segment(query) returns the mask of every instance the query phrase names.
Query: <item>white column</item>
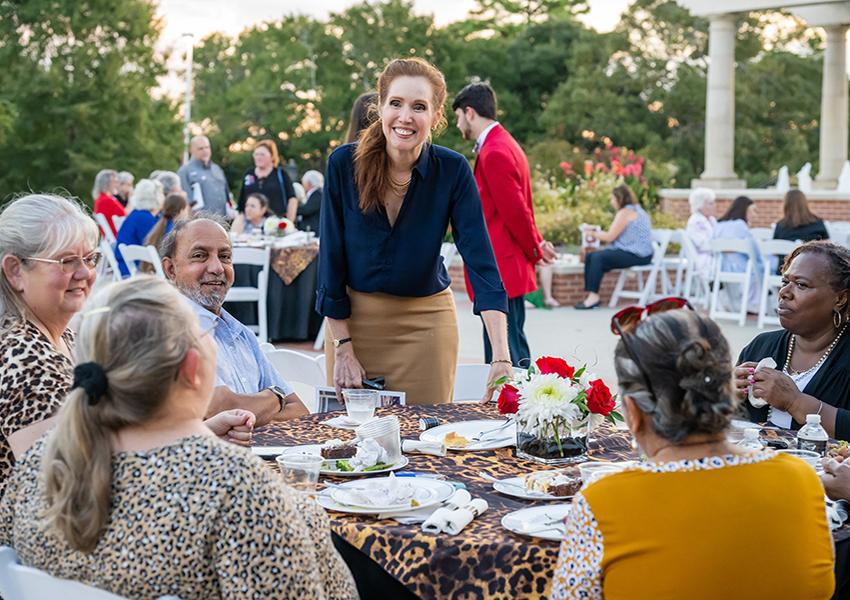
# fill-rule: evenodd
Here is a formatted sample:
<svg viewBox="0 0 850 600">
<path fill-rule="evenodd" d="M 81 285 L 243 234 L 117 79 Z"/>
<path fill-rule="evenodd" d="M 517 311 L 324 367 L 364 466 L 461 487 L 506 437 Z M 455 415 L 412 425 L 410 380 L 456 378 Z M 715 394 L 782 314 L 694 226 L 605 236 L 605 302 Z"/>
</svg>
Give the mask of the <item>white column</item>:
<svg viewBox="0 0 850 600">
<path fill-rule="evenodd" d="M 834 188 L 843 165 L 848 157 L 848 81 L 846 67 L 846 35 L 849 25 L 829 25 L 824 27 L 826 34 L 826 45 L 823 61 L 823 70 L 820 129 L 819 172 L 816 181 L 817 187 Z"/>
<path fill-rule="evenodd" d="M 705 152 L 705 168 L 700 179 L 694 181 L 691 185 L 715 188 L 744 188 L 745 181 L 738 179 L 734 171 L 735 95 L 735 52 L 736 30 L 735 16 L 730 13 L 710 16 L 709 43 L 709 60 L 706 101 Z"/>
</svg>

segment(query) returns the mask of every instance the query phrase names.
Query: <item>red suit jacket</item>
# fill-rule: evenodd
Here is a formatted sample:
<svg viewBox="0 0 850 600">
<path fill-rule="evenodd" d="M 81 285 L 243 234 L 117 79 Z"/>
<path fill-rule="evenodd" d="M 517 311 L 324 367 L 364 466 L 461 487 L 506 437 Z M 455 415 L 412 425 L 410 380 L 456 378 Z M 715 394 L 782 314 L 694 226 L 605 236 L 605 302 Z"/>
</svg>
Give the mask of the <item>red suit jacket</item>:
<svg viewBox="0 0 850 600">
<path fill-rule="evenodd" d="M 527 159 L 521 147 L 501 125 L 496 125 L 487 135 L 475 161 L 474 174 L 479 190 L 482 207 L 499 270 L 508 298 L 517 298 L 537 289 L 535 265 L 542 257 L 540 246 L 543 240 L 535 225 L 531 188 L 530 172 Z M 469 297 L 474 297 L 467 277 L 466 286 Z"/>
</svg>

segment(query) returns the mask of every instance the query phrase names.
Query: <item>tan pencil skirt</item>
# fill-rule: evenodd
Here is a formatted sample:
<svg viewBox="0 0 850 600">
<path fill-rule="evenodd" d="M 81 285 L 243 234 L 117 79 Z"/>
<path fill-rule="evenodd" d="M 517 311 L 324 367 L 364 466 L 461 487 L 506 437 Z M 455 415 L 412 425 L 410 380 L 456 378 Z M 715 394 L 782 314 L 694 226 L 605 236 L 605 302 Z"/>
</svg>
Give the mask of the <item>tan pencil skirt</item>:
<svg viewBox="0 0 850 600">
<path fill-rule="evenodd" d="M 431 405 L 451 402 L 459 347 L 458 329 L 454 299 L 451 290 L 447 289 L 429 297 L 402 297 L 381 293 L 364 293 L 348 290 L 351 306 L 349 328 L 356 355 L 369 377 L 385 376 L 385 389 L 406 392 L 406 403 L 410 405 Z M 334 350 L 330 328 L 326 326 L 325 347 L 328 384 L 333 385 Z"/>
</svg>

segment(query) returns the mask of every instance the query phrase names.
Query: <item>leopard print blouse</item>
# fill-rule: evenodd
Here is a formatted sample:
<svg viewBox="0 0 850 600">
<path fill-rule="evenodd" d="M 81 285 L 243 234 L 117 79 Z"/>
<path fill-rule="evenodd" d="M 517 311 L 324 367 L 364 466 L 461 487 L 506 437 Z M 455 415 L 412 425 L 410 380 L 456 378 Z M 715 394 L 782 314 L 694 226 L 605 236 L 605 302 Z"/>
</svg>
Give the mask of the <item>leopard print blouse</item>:
<svg viewBox="0 0 850 600">
<path fill-rule="evenodd" d="M 7 317 L 0 324 L 0 494 L 4 482 L 9 475 L 15 462 L 14 456 L 8 442 L 8 437 L 21 429 L 55 415 L 63 403 L 73 380 L 73 362 L 55 349 L 48 338 L 32 322 L 14 320 Z M 62 336 L 70 349 L 74 347 L 74 334 L 67 329 Z"/>
<path fill-rule="evenodd" d="M 40 473 L 47 436 L 42 437 L 16 465 L 0 505 L 0 544 L 13 545 L 22 563 L 129 598 L 150 599 L 173 594 L 184 600 L 228 598 L 286 599 L 339 599 L 358 598 L 350 572 L 332 545 L 328 518 L 318 504 L 285 486 L 276 474 L 248 451 L 210 436 L 197 435 L 145 452 L 123 452 L 113 455 L 112 506 L 108 522 L 94 551 L 88 554 L 70 548 L 60 533 L 47 527 L 42 516 L 46 507 Z"/>
</svg>

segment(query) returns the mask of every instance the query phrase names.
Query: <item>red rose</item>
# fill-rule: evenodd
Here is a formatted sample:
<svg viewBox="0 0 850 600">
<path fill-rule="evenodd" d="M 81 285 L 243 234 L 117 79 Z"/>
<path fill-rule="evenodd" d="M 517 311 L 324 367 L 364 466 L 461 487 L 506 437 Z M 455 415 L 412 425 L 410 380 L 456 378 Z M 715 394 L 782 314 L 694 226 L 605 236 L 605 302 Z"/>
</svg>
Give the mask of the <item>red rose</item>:
<svg viewBox="0 0 850 600">
<path fill-rule="evenodd" d="M 590 382 L 590 386 L 586 391 L 587 404 L 588 410 L 592 413 L 607 416 L 615 409 L 615 404 L 609 389 L 601 379 L 597 379 Z"/>
<path fill-rule="evenodd" d="M 518 410 L 518 389 L 509 384 L 505 384 L 502 388 L 498 398 L 497 404 L 500 414 L 515 414 Z"/>
<path fill-rule="evenodd" d="M 281 221 L 280 223 L 279 221 L 278 228 L 280 230 L 284 230 L 286 229 L 288 225 L 285 221 Z"/>
<path fill-rule="evenodd" d="M 565 379 L 571 379 L 575 372 L 575 368 L 570 366 L 564 359 L 553 357 L 544 356 L 537 359 L 535 364 L 542 374 L 554 373 Z"/>
</svg>

